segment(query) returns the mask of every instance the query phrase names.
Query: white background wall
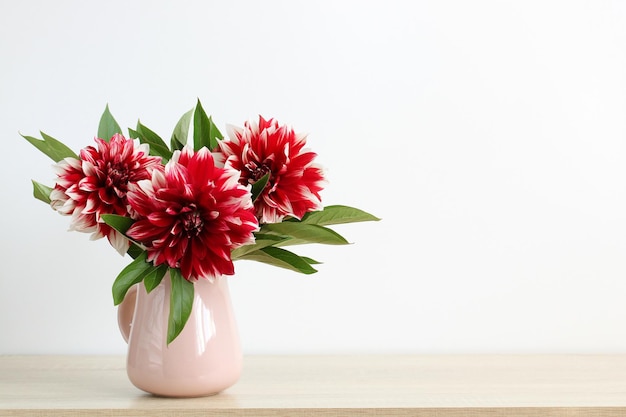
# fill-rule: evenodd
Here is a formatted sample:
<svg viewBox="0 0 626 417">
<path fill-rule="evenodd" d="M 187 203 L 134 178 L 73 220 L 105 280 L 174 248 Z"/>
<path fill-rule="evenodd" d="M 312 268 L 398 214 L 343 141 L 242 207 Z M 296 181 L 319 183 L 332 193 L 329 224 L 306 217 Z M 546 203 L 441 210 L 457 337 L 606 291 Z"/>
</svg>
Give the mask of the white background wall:
<svg viewBox="0 0 626 417">
<path fill-rule="evenodd" d="M 346 225 L 337 229 L 356 244 L 346 247 L 311 247 L 300 252 L 325 262 L 317 275 L 303 276 L 254 263 L 240 262 L 230 285 L 246 353 L 359 352 L 626 352 L 626 3 L 606 1 L 228 1 L 0 1 L 0 137 L 2 141 L 0 235 L 0 354 L 35 353 L 123 353 L 126 346 L 119 335 L 110 290 L 114 277 L 128 263 L 103 241 L 90 242 L 87 235 L 66 231 L 70 221 L 31 197 L 30 178 L 52 185 L 51 161 L 18 136 L 44 130 L 77 150 L 91 143 L 106 102 L 122 127 L 133 127 L 138 119 L 167 138 L 179 117 L 200 99 L 221 128 L 262 114 L 310 133 L 309 142 L 326 168 L 330 183 L 323 195 L 325 204 L 351 204 L 383 217 L 383 222 Z"/>
</svg>

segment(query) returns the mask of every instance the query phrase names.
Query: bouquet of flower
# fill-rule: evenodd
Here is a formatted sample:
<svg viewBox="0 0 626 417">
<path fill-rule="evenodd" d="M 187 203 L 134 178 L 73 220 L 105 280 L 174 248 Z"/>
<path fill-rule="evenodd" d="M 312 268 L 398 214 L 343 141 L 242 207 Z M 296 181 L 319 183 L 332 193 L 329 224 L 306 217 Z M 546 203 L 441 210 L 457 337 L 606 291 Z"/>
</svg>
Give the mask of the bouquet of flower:
<svg viewBox="0 0 626 417">
<path fill-rule="evenodd" d="M 233 260 L 253 260 L 307 274 L 317 272 L 313 265 L 320 263 L 283 248 L 287 246 L 310 243 L 341 245 L 349 242 L 327 225 L 379 220 L 374 216 L 356 208 L 338 205 L 323 207 L 319 196 L 325 181 L 323 171 L 315 161 L 316 154 L 306 149 L 306 137 L 270 118 L 246 122 L 243 127 L 228 127 L 228 140 L 224 137 L 198 101 L 195 107 L 182 116 L 175 127 L 169 145 L 157 134 L 139 122 L 126 138 L 107 106 L 100 120 L 95 146 L 87 146 L 77 154 L 61 142 L 42 132 L 42 140 L 27 135 L 23 137 L 56 162 L 57 181 L 53 188 L 33 181 L 34 197 L 46 203 L 63 215 L 71 216 L 70 230 L 91 233 L 91 239 L 106 238 L 121 255 L 128 254 L 133 260 L 122 270 L 113 283 L 114 305 L 121 303 L 130 287 L 142 281 L 148 293 L 158 286 L 168 270 L 172 284 L 167 343 L 173 341 L 182 330 L 191 312 L 195 281 L 234 274 Z"/>
</svg>

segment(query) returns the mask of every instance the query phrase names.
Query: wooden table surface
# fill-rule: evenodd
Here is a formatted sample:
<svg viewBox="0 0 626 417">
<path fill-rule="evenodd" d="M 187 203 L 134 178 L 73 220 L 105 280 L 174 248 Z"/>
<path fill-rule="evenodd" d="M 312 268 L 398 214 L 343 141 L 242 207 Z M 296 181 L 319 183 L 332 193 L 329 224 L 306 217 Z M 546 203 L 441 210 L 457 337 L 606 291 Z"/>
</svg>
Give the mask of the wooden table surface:
<svg viewBox="0 0 626 417">
<path fill-rule="evenodd" d="M 626 355 L 348 355 L 344 356 L 246 356 L 243 375 L 235 386 L 215 396 L 189 399 L 170 399 L 151 396 L 135 388 L 126 378 L 124 357 L 116 356 L 0 356 L 0 416 L 308 416 L 349 416 L 486 417 L 626 416 Z"/>
</svg>

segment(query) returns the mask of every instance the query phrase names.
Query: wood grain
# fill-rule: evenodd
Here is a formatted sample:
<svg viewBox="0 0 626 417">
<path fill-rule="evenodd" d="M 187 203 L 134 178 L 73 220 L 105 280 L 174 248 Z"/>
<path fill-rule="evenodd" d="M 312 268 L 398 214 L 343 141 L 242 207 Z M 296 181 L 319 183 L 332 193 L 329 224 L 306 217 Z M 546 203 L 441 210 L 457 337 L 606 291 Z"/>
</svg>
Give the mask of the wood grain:
<svg viewBox="0 0 626 417">
<path fill-rule="evenodd" d="M 626 355 L 409 355 L 273 356 L 246 356 L 243 376 L 236 385 L 222 393 L 211 397 L 184 399 L 159 398 L 143 393 L 132 386 L 126 377 L 124 358 L 114 356 L 0 356 L 0 416 L 280 416 L 343 416 L 492 417 L 586 416 L 603 417 L 626 416 Z"/>
</svg>

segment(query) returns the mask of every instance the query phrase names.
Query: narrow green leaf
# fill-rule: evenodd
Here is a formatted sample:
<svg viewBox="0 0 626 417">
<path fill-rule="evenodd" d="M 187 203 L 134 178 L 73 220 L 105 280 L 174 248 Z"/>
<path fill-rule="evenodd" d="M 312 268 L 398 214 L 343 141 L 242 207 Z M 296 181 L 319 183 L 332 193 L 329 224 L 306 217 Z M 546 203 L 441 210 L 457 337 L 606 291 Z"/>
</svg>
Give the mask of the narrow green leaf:
<svg viewBox="0 0 626 417">
<path fill-rule="evenodd" d="M 169 345 L 180 333 L 183 329 L 191 313 L 194 295 L 194 287 L 193 283 L 188 281 L 183 277 L 178 269 L 170 268 L 171 289 L 170 296 L 170 307 L 168 325 L 167 344 Z"/>
<path fill-rule="evenodd" d="M 266 174 L 254 183 L 253 183 L 251 188 L 252 200 L 253 202 L 257 200 L 257 199 L 265 188 L 269 180 L 270 176 L 270 172 Z"/>
<path fill-rule="evenodd" d="M 122 134 L 121 128 L 112 115 L 107 104 L 104 111 L 102 115 L 99 123 L 97 136 L 102 139 L 108 142 L 116 133 Z"/>
<path fill-rule="evenodd" d="M 338 233 L 328 228 L 314 224 L 305 224 L 298 222 L 281 222 L 283 223 L 266 224 L 261 227 L 261 232 L 277 233 L 277 234 L 294 238 L 300 243 L 314 243 L 338 245 L 344 245 L 350 243 Z"/>
<path fill-rule="evenodd" d="M 31 179 L 33 186 L 33 196 L 37 199 L 45 203 L 49 204 L 51 203 L 50 194 L 53 189 L 49 187 L 39 183 Z"/>
<path fill-rule="evenodd" d="M 231 259 L 235 260 L 247 254 L 281 242 L 287 238 L 275 235 L 265 234 L 256 234 L 256 239 L 254 244 L 245 245 L 240 247 L 236 249 L 231 252 Z"/>
<path fill-rule="evenodd" d="M 194 150 L 197 151 L 203 147 L 207 147 L 212 152 L 218 145 L 218 140 L 223 139 L 223 136 L 216 126 L 213 122 L 211 117 L 208 116 L 202 107 L 199 99 L 194 112 L 194 135 L 193 133 L 194 141 Z"/>
<path fill-rule="evenodd" d="M 128 217 L 119 215 L 111 214 L 102 214 L 101 217 L 104 222 L 119 232 L 125 234 L 135 221 Z"/>
<path fill-rule="evenodd" d="M 380 219 L 366 212 L 356 208 L 340 205 L 326 206 L 322 211 L 308 212 L 302 219 L 300 223 L 322 225 L 320 226 L 329 225 L 369 221 L 379 221 Z"/>
<path fill-rule="evenodd" d="M 43 153 L 56 162 L 58 162 L 67 157 L 72 157 L 78 160 L 78 156 L 68 147 L 61 142 L 42 132 L 40 132 L 43 138 L 44 139 L 38 139 L 31 136 L 20 135 Z"/>
<path fill-rule="evenodd" d="M 162 157 L 166 160 L 170 160 L 172 153 L 166 144 L 160 136 L 142 124 L 138 121 L 135 133 L 137 134 L 139 139 L 141 143 L 145 143 L 149 144 L 150 148 L 150 154 Z"/>
<path fill-rule="evenodd" d="M 129 137 L 132 139 L 138 139 L 139 137 L 139 133 L 137 131 L 132 129 L 133 128 L 128 128 L 129 133 Z"/>
<path fill-rule="evenodd" d="M 131 242 L 130 246 L 127 252 L 127 253 L 131 258 L 135 259 L 142 254 L 142 253 L 146 251 L 136 244 L 132 242 Z"/>
<path fill-rule="evenodd" d="M 284 247 L 301 245 L 305 244 L 309 244 L 312 242 L 302 239 L 288 238 L 284 240 L 275 244 L 274 246 L 277 247 Z"/>
<path fill-rule="evenodd" d="M 305 260 L 305 261 L 311 265 L 318 264 L 322 264 L 322 262 L 317 261 L 311 258 L 302 256 L 301 258 Z"/>
<path fill-rule="evenodd" d="M 147 254 L 145 251 L 135 259 L 121 271 L 115 280 L 112 289 L 114 304 L 117 305 L 122 302 L 128 290 L 131 286 L 140 282 L 156 267 L 146 261 Z"/>
<path fill-rule="evenodd" d="M 149 293 L 160 284 L 168 268 L 166 264 L 162 264 L 147 275 L 145 277 L 143 281 L 147 292 Z"/>
<path fill-rule="evenodd" d="M 318 271 L 312 267 L 305 257 L 303 258 L 289 251 L 274 247 L 267 247 L 260 250 L 245 255 L 240 258 L 264 263 L 306 274 L 312 274 Z"/>
<path fill-rule="evenodd" d="M 189 129 L 192 117 L 194 113 L 194 109 L 191 109 L 182 116 L 175 127 L 171 139 L 171 150 L 180 150 L 187 144 L 188 140 Z"/>
</svg>

